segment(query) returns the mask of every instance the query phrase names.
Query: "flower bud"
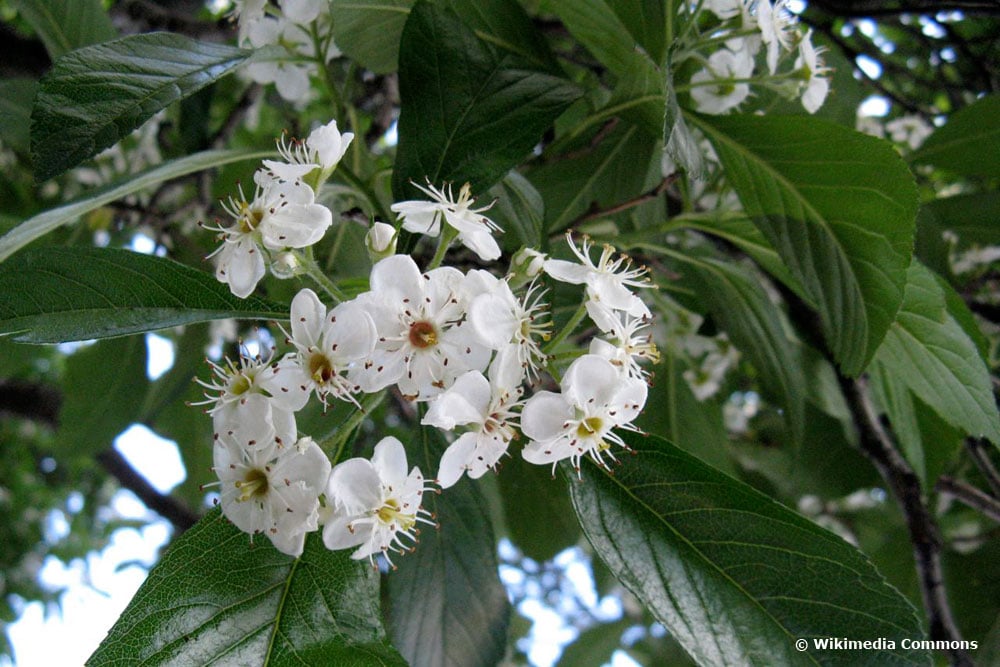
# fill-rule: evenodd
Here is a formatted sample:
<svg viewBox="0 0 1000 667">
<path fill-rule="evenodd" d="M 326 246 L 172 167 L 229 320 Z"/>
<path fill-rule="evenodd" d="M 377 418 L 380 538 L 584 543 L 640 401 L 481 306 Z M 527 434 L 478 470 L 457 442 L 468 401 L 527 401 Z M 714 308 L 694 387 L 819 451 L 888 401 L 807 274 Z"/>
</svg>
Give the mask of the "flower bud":
<svg viewBox="0 0 1000 667">
<path fill-rule="evenodd" d="M 532 248 L 523 247 L 515 253 L 511 260 L 509 273 L 511 274 L 510 282 L 512 287 L 516 287 L 524 284 L 534 279 L 542 272 L 547 255 Z"/>
<path fill-rule="evenodd" d="M 397 233 L 394 227 L 388 224 L 380 222 L 374 222 L 371 228 L 366 235 L 365 240 L 365 244 L 372 262 L 375 263 L 392 255 L 396 252 Z"/>
<path fill-rule="evenodd" d="M 271 264 L 271 271 L 274 276 L 280 279 L 286 279 L 291 278 L 301 273 L 303 269 L 303 265 L 301 257 L 296 251 L 289 250 L 281 252 L 275 254 Z"/>
</svg>

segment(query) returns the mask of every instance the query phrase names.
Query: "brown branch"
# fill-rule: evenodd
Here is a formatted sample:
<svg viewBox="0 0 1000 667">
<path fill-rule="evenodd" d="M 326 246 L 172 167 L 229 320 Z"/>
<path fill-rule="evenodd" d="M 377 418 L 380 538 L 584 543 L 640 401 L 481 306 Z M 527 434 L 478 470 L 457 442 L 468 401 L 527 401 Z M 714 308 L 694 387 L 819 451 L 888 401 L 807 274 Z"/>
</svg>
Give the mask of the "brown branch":
<svg viewBox="0 0 1000 667">
<path fill-rule="evenodd" d="M 989 456 L 988 451 L 992 449 L 992 446 L 982 439 L 970 438 L 966 440 L 966 447 L 973 461 L 984 477 L 991 490 L 992 494 L 995 498 L 1000 498 L 1000 474 L 994 466 Z"/>
<path fill-rule="evenodd" d="M 949 476 L 940 476 L 934 488 L 939 492 L 952 497 L 1000 524 L 1000 501 L 968 483 L 953 478 Z"/>
<path fill-rule="evenodd" d="M 840 384 L 859 428 L 861 449 L 887 483 L 903 512 L 912 544 L 924 609 L 928 619 L 930 639 L 957 642 L 961 640 L 961 634 L 953 618 L 944 583 L 941 559 L 941 537 L 935 520 L 923 495 L 919 478 L 901 454 L 891 436 L 884 428 L 870 399 L 865 380 L 852 380 L 840 376 Z M 966 651 L 957 648 L 946 650 L 952 665 L 971 667 L 974 663 Z"/>
<path fill-rule="evenodd" d="M 151 509 L 170 521 L 175 529 L 175 535 L 181 533 L 195 524 L 199 517 L 178 500 L 155 489 L 144 476 L 134 469 L 118 451 L 111 447 L 97 454 L 96 459 L 104 469 L 116 479 L 122 487 L 131 491 Z M 47 385 L 17 380 L 2 379 L 0 383 L 0 415 L 14 415 L 44 424 L 54 429 L 58 427 L 58 419 L 62 401 L 62 397 L 58 391 Z"/>
<path fill-rule="evenodd" d="M 625 211 L 658 198 L 665 193 L 672 183 L 678 178 L 679 174 L 675 173 L 666 177 L 655 187 L 649 191 L 632 198 L 605 208 L 598 207 L 596 203 L 592 204 L 588 211 L 574 219 L 566 226 L 572 228 L 587 221 Z"/>
</svg>

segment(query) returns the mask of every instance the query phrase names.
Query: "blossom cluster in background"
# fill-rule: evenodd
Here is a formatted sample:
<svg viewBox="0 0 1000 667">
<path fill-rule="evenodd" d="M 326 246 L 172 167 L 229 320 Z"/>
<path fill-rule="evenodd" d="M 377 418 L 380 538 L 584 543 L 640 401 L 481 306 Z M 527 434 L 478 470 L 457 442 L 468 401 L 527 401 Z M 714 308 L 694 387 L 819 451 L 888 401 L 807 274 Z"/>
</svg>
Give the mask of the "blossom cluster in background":
<svg viewBox="0 0 1000 667">
<path fill-rule="evenodd" d="M 713 114 L 723 114 L 739 108 L 753 93 L 752 85 L 769 88 L 788 98 L 798 97 L 806 110 L 814 114 L 822 105 L 829 91 L 828 70 L 821 58 L 822 49 L 812 45 L 812 31 L 802 31 L 788 9 L 786 0 L 707 0 L 697 6 L 715 16 L 706 31 L 696 36 L 688 51 L 682 51 L 677 62 L 690 58 L 701 64 L 691 77 L 688 89 L 697 110 Z"/>
<path fill-rule="evenodd" d="M 496 468 L 515 440 L 523 440 L 522 457 L 533 464 L 552 465 L 568 459 L 577 469 L 586 455 L 603 467 L 615 459 L 614 447 L 628 448 L 616 430 L 631 430 L 647 398 L 647 372 L 641 363 L 659 358 L 649 332 L 651 312 L 635 290 L 651 286 L 645 270 L 607 244 L 597 251 L 586 236 L 580 244 L 567 235 L 574 261 L 551 258 L 529 247 L 517 253 L 507 274 L 441 265 L 451 242 L 466 246 L 486 263 L 502 256 L 493 234 L 499 227 L 485 215 L 490 206 L 477 207 L 467 183 L 455 197 L 451 184 L 417 186 L 429 199 L 395 203 L 396 226 L 374 221 L 364 243 L 373 262 L 367 290 L 348 300 L 311 260 L 309 247 L 321 240 L 332 223 L 332 213 L 315 199 L 352 139 L 331 121 L 300 142 L 280 140 L 281 160 L 267 160 L 255 176 L 255 196 L 232 198 L 225 206 L 233 220 L 213 226 L 223 244 L 214 254 L 218 277 L 237 297 L 249 297 L 268 268 L 278 277 L 309 276 L 325 293 L 330 306 L 311 288 L 302 288 L 291 301 L 285 353 L 211 365 L 214 379 L 202 382 L 215 432 L 214 469 L 219 478 L 221 511 L 242 531 L 266 535 L 280 551 L 299 556 L 307 533 L 321 529 L 324 543 L 331 549 L 354 548 L 353 558 L 390 557 L 413 547 L 421 523 L 435 523 L 421 502 L 425 491 L 447 489 L 466 475 L 474 480 Z M 390 436 L 376 444 L 373 456 L 332 462 L 319 443 L 296 429 L 296 414 L 311 401 L 345 401 L 364 417 L 364 396 L 392 389 L 404 400 L 424 405 L 421 423 L 452 434 L 433 481 L 408 466 L 405 444 Z M 580 306 L 561 331 L 553 332 L 544 284 L 548 279 L 584 287 Z M 399 228 L 438 239 L 438 251 L 424 270 L 410 255 L 394 253 Z M 598 332 L 583 346 L 572 345 L 580 328 Z M 565 368 L 549 355 L 556 349 L 571 362 Z"/>
</svg>

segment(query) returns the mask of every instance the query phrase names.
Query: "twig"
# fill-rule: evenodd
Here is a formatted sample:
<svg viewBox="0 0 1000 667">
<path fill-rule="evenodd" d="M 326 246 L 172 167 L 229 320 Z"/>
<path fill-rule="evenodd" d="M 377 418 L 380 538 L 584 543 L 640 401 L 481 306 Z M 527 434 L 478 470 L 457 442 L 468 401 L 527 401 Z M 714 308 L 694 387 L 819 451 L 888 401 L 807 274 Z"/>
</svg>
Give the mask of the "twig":
<svg viewBox="0 0 1000 667">
<path fill-rule="evenodd" d="M 175 536 L 194 525 L 199 517 L 177 500 L 156 490 L 145 477 L 135 470 L 117 450 L 110 448 L 97 454 L 96 459 L 101 466 L 118 481 L 121 486 L 131 491 L 151 509 L 170 521 L 175 529 Z M 12 414 L 45 424 L 53 429 L 57 428 L 62 397 L 58 391 L 45 385 L 15 380 L 0 380 L 0 415 Z"/>
<path fill-rule="evenodd" d="M 989 518 L 1000 523 L 1000 501 L 967 483 L 948 476 L 940 476 L 935 486 L 938 492 L 948 495 L 958 500 L 967 506 L 980 512 Z"/>
<path fill-rule="evenodd" d="M 666 177 L 654 188 L 635 197 L 605 208 L 597 207 L 595 203 L 585 212 L 570 222 L 566 228 L 572 228 L 590 220 L 622 212 L 658 198 L 665 193 L 670 186 L 677 178 L 679 174 L 675 173 Z"/>
<path fill-rule="evenodd" d="M 923 497 L 920 480 L 898 450 L 890 435 L 884 428 L 871 402 L 864 380 L 849 380 L 841 375 L 840 384 L 859 428 L 861 449 L 871 461 L 892 491 L 903 512 L 911 538 L 924 609 L 928 619 L 930 639 L 957 642 L 961 640 L 961 634 L 954 620 L 945 590 L 941 561 L 941 537 L 935 521 Z M 952 665 L 971 667 L 974 663 L 966 651 L 955 648 L 946 650 Z"/>
<path fill-rule="evenodd" d="M 995 498 L 1000 498 L 1000 475 L 989 457 L 988 450 L 993 448 L 989 445 L 984 440 L 980 439 L 971 438 L 966 440 L 966 446 L 973 461 L 985 478 L 991 490 L 992 494 Z"/>
</svg>

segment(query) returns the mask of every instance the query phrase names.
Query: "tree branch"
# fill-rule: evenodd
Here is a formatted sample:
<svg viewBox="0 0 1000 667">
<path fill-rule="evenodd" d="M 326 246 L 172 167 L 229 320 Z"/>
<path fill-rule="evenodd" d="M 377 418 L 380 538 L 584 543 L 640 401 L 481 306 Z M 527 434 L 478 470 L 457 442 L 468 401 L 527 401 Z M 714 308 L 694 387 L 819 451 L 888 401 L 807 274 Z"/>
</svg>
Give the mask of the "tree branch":
<svg viewBox="0 0 1000 667">
<path fill-rule="evenodd" d="M 987 451 L 993 448 L 985 440 L 981 439 L 970 438 L 966 440 L 966 447 L 973 461 L 984 477 L 991 490 L 992 494 L 996 498 L 1000 498 L 1000 474 L 994 466 Z"/>
<path fill-rule="evenodd" d="M 111 447 L 97 454 L 96 459 L 105 470 L 117 480 L 122 487 L 131 491 L 151 509 L 170 521 L 175 529 L 175 535 L 182 533 L 197 522 L 198 516 L 178 500 L 155 489 L 144 476 L 134 469 L 118 451 Z M 62 397 L 58 391 L 46 385 L 19 380 L 1 379 L 0 384 L 0 415 L 14 415 L 44 424 L 54 429 L 58 427 L 58 420 Z"/>
<path fill-rule="evenodd" d="M 860 430 L 860 445 L 863 452 L 872 462 L 893 493 L 903 512 L 911 538 L 923 603 L 929 626 L 930 639 L 956 642 L 961 640 L 961 634 L 955 622 L 947 599 L 941 563 L 941 537 L 934 518 L 923 496 L 919 478 L 899 452 L 892 438 L 883 426 L 871 402 L 865 380 L 850 380 L 840 375 L 840 384 Z M 961 649 L 946 649 L 951 664 L 964 667 L 974 664 L 967 652 Z"/>
<path fill-rule="evenodd" d="M 967 483 L 948 476 L 941 476 L 935 486 L 936 490 L 943 494 L 949 495 L 969 507 L 978 511 L 994 521 L 1000 523 L 1000 501 Z"/>
</svg>

